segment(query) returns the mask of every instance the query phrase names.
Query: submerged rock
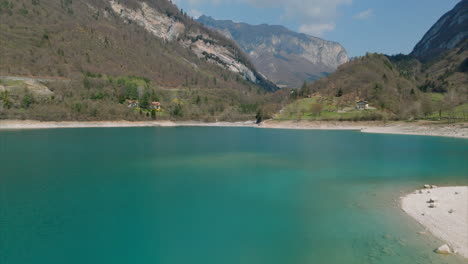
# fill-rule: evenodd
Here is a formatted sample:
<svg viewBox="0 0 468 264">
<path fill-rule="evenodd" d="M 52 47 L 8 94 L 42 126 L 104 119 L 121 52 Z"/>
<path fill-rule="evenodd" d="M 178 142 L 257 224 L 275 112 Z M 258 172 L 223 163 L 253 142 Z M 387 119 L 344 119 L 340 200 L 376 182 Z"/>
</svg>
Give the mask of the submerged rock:
<svg viewBox="0 0 468 264">
<path fill-rule="evenodd" d="M 452 253 L 452 251 L 448 245 L 446 244 L 445 244 L 441 246 L 435 250 L 436 253 L 441 254 L 447 255 Z"/>
</svg>

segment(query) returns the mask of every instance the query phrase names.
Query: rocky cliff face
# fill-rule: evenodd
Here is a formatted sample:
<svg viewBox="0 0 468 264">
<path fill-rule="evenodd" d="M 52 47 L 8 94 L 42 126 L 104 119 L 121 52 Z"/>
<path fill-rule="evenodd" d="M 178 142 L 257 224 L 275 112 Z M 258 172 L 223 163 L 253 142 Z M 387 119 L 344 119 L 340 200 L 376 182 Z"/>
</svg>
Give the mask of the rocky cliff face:
<svg viewBox="0 0 468 264">
<path fill-rule="evenodd" d="M 273 83 L 268 81 L 257 71 L 247 55 L 230 39 L 205 27 L 182 12 L 170 0 L 92 0 L 70 1 L 43 0 L 39 1 L 21 0 L 4 0 L 0 7 L 0 19 L 7 30 L 0 30 L 0 40 L 3 48 L 0 63 L 0 72 L 7 76 L 20 75 L 55 76 L 73 78 L 81 76 L 83 72 L 91 72 L 109 75 L 133 75 L 148 78 L 163 86 L 174 87 L 180 86 L 199 85 L 208 88 L 212 84 L 206 80 L 222 79 L 223 83 L 211 81 L 214 86 L 249 86 L 254 83 L 271 92 L 278 89 Z M 31 39 L 24 43 L 24 38 Z M 250 81 L 242 84 L 242 80 Z"/>
<path fill-rule="evenodd" d="M 424 61 L 429 60 L 438 56 L 444 52 L 453 49 L 468 38 L 468 0 L 463 0 L 456 5 L 453 9 L 440 18 L 436 24 L 425 34 L 423 38 L 415 47 L 411 54 L 412 55 Z"/>
<path fill-rule="evenodd" d="M 336 70 L 338 66 L 348 61 L 348 56 L 345 50 L 339 43 L 328 41 L 318 38 L 297 33 L 280 26 L 261 25 L 255 26 L 243 23 L 237 23 L 227 20 L 221 21 L 205 16 L 201 16 L 197 21 L 207 26 L 214 29 L 237 42 L 242 49 L 248 54 L 255 66 L 261 73 L 281 87 L 298 87 L 305 81 L 312 81 L 323 77 Z"/>
<path fill-rule="evenodd" d="M 130 22 L 136 23 L 155 36 L 164 40 L 172 42 L 176 41 L 184 47 L 194 52 L 197 56 L 220 66 L 226 69 L 241 75 L 244 79 L 263 86 L 268 90 L 275 90 L 274 85 L 268 82 L 261 76 L 257 73 L 255 69 L 241 51 L 234 45 L 225 45 L 232 40 L 224 39 L 223 35 L 214 35 L 205 30 L 201 26 L 185 25 L 182 21 L 163 13 L 144 2 L 139 2 L 137 8 L 130 7 L 113 0 L 109 0 L 112 10 L 122 18 Z"/>
</svg>

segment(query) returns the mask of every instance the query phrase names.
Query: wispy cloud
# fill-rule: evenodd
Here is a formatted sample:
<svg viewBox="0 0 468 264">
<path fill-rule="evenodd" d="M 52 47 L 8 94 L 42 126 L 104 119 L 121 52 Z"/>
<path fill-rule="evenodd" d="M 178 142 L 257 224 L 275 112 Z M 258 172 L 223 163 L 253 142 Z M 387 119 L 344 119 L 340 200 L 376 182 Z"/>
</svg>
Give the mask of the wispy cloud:
<svg viewBox="0 0 468 264">
<path fill-rule="evenodd" d="M 364 20 L 374 16 L 374 12 L 373 9 L 368 9 L 359 13 L 352 17 L 355 19 Z"/>
<path fill-rule="evenodd" d="M 204 14 L 199 10 L 195 9 L 191 9 L 188 13 L 189 13 L 189 15 L 196 19 L 197 19 Z"/>
<path fill-rule="evenodd" d="M 333 31 L 335 28 L 335 24 L 333 23 L 329 24 L 325 23 L 326 24 L 304 24 L 300 26 L 299 31 L 299 32 L 304 33 L 310 35 L 317 36 L 321 36 L 326 32 Z"/>
<path fill-rule="evenodd" d="M 257 8 L 279 8 L 284 11 L 280 19 L 291 21 L 294 21 L 301 25 L 299 29 L 301 32 L 317 36 L 321 36 L 326 32 L 335 30 L 336 24 L 336 20 L 338 16 L 338 9 L 340 6 L 352 4 L 352 0 L 175 0 L 175 4 L 186 3 L 195 8 L 200 7 L 204 4 L 242 3 L 250 5 Z"/>
</svg>

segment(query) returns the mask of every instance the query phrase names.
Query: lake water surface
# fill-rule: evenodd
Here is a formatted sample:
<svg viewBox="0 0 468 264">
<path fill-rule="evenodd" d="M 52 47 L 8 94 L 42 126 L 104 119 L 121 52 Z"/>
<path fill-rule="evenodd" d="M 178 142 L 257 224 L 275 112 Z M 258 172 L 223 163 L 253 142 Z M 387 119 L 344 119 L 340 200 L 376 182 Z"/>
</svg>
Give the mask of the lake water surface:
<svg viewBox="0 0 468 264">
<path fill-rule="evenodd" d="M 442 243 L 429 235 L 417 235 L 422 228 L 398 208 L 398 197 L 424 184 L 449 185 L 468 184 L 468 140 L 436 137 L 366 134 L 353 131 L 319 131 L 242 128 L 177 127 L 173 128 L 96 128 L 0 131 L 0 264 L 122 263 L 149 264 L 222 264 L 401 263 L 467 263 L 462 258 L 455 256 L 440 256 L 431 251 Z"/>
</svg>

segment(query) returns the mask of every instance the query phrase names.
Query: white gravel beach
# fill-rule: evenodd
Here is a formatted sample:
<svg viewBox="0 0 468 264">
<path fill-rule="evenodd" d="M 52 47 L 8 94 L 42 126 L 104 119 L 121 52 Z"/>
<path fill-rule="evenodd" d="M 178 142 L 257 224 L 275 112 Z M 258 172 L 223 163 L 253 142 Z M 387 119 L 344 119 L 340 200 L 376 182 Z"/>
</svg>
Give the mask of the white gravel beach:
<svg viewBox="0 0 468 264">
<path fill-rule="evenodd" d="M 386 122 L 376 121 L 360 121 L 356 122 L 344 121 L 281 121 L 269 120 L 261 124 L 261 127 L 267 128 L 288 129 L 300 129 L 323 130 L 357 130 L 364 133 L 395 134 L 410 135 L 435 136 L 462 138 L 468 138 L 468 123 L 463 123 L 445 124 L 436 122 L 424 121 L 405 122 L 401 121 Z"/>
<path fill-rule="evenodd" d="M 468 258 L 468 186 L 461 186 L 459 187 L 445 187 L 425 188 L 414 192 L 403 197 L 401 201 L 401 206 L 403 210 L 417 221 L 426 229 L 436 237 L 442 240 L 456 253 Z"/>
<path fill-rule="evenodd" d="M 164 127 L 187 126 L 203 126 L 226 127 L 251 127 L 255 125 L 253 121 L 243 122 L 224 122 L 208 123 L 192 121 L 181 122 L 167 121 L 124 121 L 126 120 L 118 121 L 46 121 L 24 120 L 0 120 L 0 129 L 8 130 L 23 129 L 39 129 L 62 128 L 82 128 L 105 127 Z"/>
<path fill-rule="evenodd" d="M 412 135 L 437 136 L 460 138 L 468 138 L 468 124 L 464 123 L 446 124 L 434 122 L 421 121 L 417 122 L 381 122 L 377 121 L 371 122 L 353 122 L 343 121 L 339 122 L 329 121 L 282 121 L 268 120 L 258 125 L 253 121 L 231 122 L 213 122 L 209 123 L 194 121 L 90 121 L 45 121 L 47 122 L 32 120 L 0 120 L 0 129 L 35 129 L 58 128 L 73 128 L 96 127 L 164 127 L 187 126 L 235 127 L 251 127 L 277 129 L 293 129 L 316 130 L 356 130 L 365 133 L 395 134 Z"/>
</svg>

